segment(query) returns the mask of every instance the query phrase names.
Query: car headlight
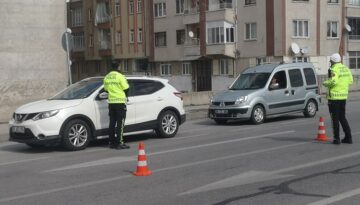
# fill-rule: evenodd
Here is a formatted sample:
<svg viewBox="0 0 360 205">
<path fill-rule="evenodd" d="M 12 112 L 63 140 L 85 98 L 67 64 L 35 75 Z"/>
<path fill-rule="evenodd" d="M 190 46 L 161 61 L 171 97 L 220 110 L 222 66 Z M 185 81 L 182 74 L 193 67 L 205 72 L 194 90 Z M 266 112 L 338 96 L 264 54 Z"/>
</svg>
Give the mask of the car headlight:
<svg viewBox="0 0 360 205">
<path fill-rule="evenodd" d="M 55 115 L 60 111 L 58 110 L 53 110 L 51 111 L 41 112 L 35 115 L 32 119 L 32 120 L 36 121 L 34 120 L 39 120 L 51 117 Z"/>
<path fill-rule="evenodd" d="M 248 96 L 241 96 L 237 98 L 235 102 L 235 105 L 238 105 L 245 102 L 247 100 Z"/>
</svg>

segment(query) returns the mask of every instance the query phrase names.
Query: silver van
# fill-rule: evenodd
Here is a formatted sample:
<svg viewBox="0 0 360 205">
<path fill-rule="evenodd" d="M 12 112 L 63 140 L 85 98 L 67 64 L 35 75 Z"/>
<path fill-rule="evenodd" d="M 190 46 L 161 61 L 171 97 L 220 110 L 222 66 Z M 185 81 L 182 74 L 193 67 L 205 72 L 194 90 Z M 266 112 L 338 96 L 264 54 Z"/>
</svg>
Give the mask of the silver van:
<svg viewBox="0 0 360 205">
<path fill-rule="evenodd" d="M 226 91 L 222 91 L 214 95 L 211 100 L 208 112 L 208 117 L 212 119 L 218 124 L 224 124 L 231 120 L 237 120 L 241 119 L 250 120 L 255 124 L 262 124 L 266 118 L 294 112 L 302 112 L 307 117 L 315 117 L 318 107 L 321 101 L 317 80 L 315 73 L 314 66 L 310 63 L 290 63 L 288 64 L 268 64 L 260 65 L 246 69 L 239 75 Z"/>
</svg>

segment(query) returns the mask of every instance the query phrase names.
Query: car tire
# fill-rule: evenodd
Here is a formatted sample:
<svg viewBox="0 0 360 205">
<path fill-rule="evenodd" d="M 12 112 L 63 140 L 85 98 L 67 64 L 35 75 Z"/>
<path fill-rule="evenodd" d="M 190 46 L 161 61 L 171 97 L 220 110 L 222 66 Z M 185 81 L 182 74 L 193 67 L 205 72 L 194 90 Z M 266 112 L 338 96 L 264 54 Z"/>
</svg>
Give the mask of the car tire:
<svg viewBox="0 0 360 205">
<path fill-rule="evenodd" d="M 260 105 L 256 105 L 253 109 L 251 115 L 251 121 L 255 124 L 262 124 L 264 122 L 265 118 L 265 112 L 264 108 Z"/>
<path fill-rule="evenodd" d="M 161 137 L 166 138 L 170 138 L 175 136 L 178 130 L 179 126 L 179 120 L 177 116 L 173 111 L 168 110 L 161 113 L 158 118 L 157 127 L 155 130 L 158 136 Z"/>
<path fill-rule="evenodd" d="M 223 125 L 227 123 L 227 120 L 223 119 L 214 119 L 215 123 L 219 125 Z"/>
<path fill-rule="evenodd" d="M 68 150 L 75 151 L 85 149 L 90 141 L 91 135 L 92 137 L 90 128 L 86 122 L 82 120 L 78 119 L 73 119 L 75 120 L 71 120 L 66 124 L 62 133 L 62 143 L 64 147 Z"/>
<path fill-rule="evenodd" d="M 314 117 L 316 115 L 317 109 L 317 105 L 315 101 L 313 100 L 309 100 L 306 105 L 303 113 L 305 117 L 309 117 L 307 118 Z"/>
</svg>

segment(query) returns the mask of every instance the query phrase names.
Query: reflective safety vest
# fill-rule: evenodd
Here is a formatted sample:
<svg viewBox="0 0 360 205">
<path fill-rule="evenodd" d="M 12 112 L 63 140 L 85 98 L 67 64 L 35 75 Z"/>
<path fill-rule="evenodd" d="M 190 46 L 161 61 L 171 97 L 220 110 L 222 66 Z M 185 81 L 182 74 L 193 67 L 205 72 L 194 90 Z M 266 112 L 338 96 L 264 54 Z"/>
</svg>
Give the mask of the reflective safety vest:
<svg viewBox="0 0 360 205">
<path fill-rule="evenodd" d="M 126 96 L 124 90 L 128 89 L 129 85 L 125 76 L 120 73 L 116 71 L 112 71 L 106 75 L 103 81 L 104 85 L 104 89 L 108 92 L 108 103 L 110 104 L 119 103 L 126 103 L 127 101 Z"/>
<path fill-rule="evenodd" d="M 353 83 L 353 79 L 352 74 L 349 68 L 348 68 L 341 63 L 336 63 L 335 65 L 334 63 L 330 69 L 330 74 L 329 79 L 323 82 L 323 85 L 328 88 L 327 99 L 332 100 L 346 100 L 348 97 L 349 86 Z"/>
</svg>

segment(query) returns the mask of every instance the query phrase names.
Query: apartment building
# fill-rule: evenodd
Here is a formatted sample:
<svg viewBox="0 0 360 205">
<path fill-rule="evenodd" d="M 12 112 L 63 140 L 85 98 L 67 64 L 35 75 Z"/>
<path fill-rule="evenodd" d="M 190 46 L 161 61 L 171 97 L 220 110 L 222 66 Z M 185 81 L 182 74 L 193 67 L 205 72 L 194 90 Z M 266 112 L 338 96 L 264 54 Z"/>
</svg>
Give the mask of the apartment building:
<svg viewBox="0 0 360 205">
<path fill-rule="evenodd" d="M 79 80 L 84 76 L 107 73 L 105 69 L 110 59 L 116 59 L 121 62 L 123 71 L 128 74 L 148 74 L 160 76 L 167 79 L 179 90 L 184 92 L 218 90 L 225 89 L 241 71 L 248 67 L 263 63 L 274 62 L 313 62 L 319 75 L 325 75 L 329 66 L 329 56 L 335 52 L 340 52 L 343 56 L 343 60 L 352 70 L 357 75 L 360 71 L 360 0 L 196 0 L 72 0 L 70 6 L 71 23 L 76 22 L 76 9 L 81 8 L 83 18 L 81 26 L 71 26 L 75 35 L 83 36 L 84 45 L 80 51 L 74 50 L 72 57 L 74 61 L 72 68 Z M 139 13 L 138 8 L 142 8 Z"/>
<path fill-rule="evenodd" d="M 225 89 L 240 72 L 247 67 L 268 62 L 313 62 L 319 74 L 326 74 L 329 64 L 329 56 L 335 52 L 339 52 L 343 55 L 344 61 L 357 74 L 359 70 L 360 55 L 360 0 L 354 0 L 236 0 L 154 0 L 155 63 L 157 74 L 170 79 L 181 90 L 187 91 L 220 90 Z"/>
<path fill-rule="evenodd" d="M 73 42 L 73 47 L 71 53 L 71 59 L 72 63 L 71 67 L 73 80 L 74 82 L 90 76 L 105 75 L 108 71 L 112 60 L 117 60 L 120 64 L 121 70 L 126 74 L 136 74 L 145 75 L 151 73 L 151 69 L 149 59 L 152 55 L 151 42 L 150 26 L 152 25 L 152 17 L 149 10 L 151 7 L 149 1 L 143 0 L 71 0 L 68 5 L 68 27 L 72 30 Z"/>
</svg>

